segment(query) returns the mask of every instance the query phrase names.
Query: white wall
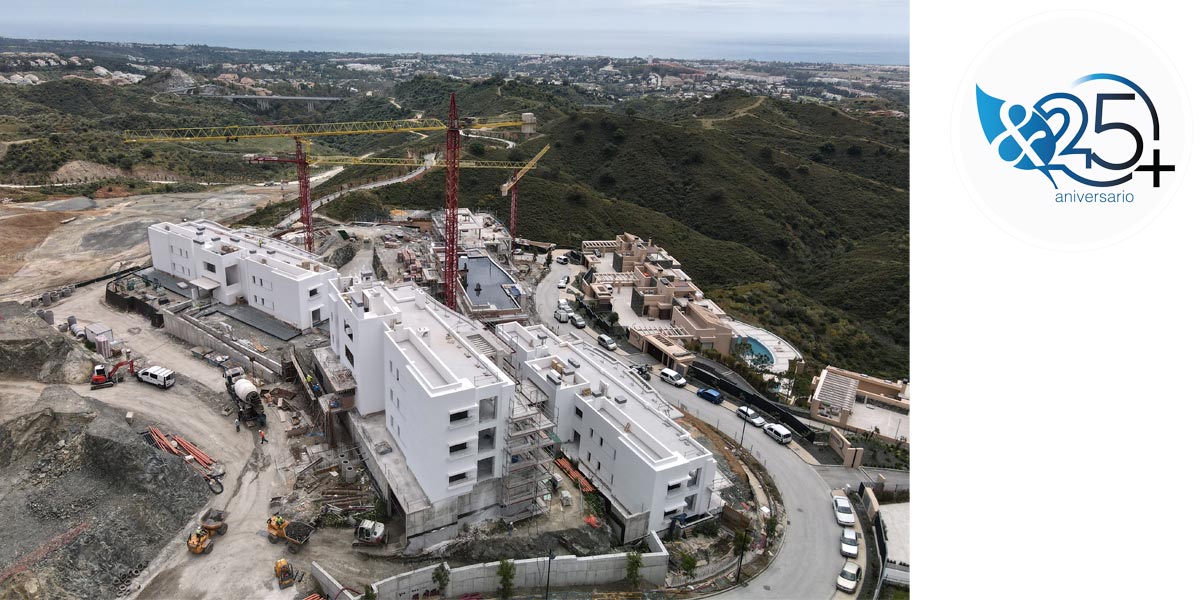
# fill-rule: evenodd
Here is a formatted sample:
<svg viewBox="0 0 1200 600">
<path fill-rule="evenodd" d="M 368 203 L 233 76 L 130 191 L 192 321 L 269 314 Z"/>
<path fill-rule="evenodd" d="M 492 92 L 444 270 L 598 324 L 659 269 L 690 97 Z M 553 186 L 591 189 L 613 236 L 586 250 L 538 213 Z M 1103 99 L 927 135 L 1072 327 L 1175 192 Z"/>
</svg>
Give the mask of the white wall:
<svg viewBox="0 0 1200 600">
<path fill-rule="evenodd" d="M 321 320 L 329 317 L 328 296 L 323 292 L 327 282 L 337 279 L 337 271 L 323 264 L 319 272 L 307 270 L 279 261 L 279 254 L 270 254 L 270 248 L 245 247 L 245 240 L 235 232 L 206 226 L 205 236 L 196 236 L 192 228 L 169 224 L 158 224 L 148 229 L 148 239 L 154 268 L 180 279 L 190 280 L 205 276 L 221 286 L 212 292 L 213 300 L 231 306 L 243 298 L 250 306 L 299 329 L 307 329 L 313 326 L 312 311 L 319 308 Z M 237 246 L 240 250 L 224 254 L 206 245 L 215 234 L 226 240 L 231 236 L 242 239 L 241 243 L 221 242 Z M 320 289 L 315 296 L 309 293 L 314 288 Z M 206 268 L 206 264 L 214 266 L 211 271 Z"/>
<path fill-rule="evenodd" d="M 622 552 L 588 557 L 578 557 L 571 555 L 557 557 L 549 564 L 550 586 L 555 587 L 608 584 L 623 581 L 625 577 L 627 555 Z M 453 598 L 466 594 L 479 593 L 489 597 L 498 591 L 500 580 L 497 572 L 500 562 L 489 562 L 450 569 L 450 582 L 444 597 Z M 433 565 L 376 582 L 373 586 L 379 599 L 406 599 L 429 591 L 438 592 L 432 577 L 437 566 Z M 645 539 L 651 551 L 641 554 L 640 577 L 643 583 L 655 587 L 665 586 L 669 557 L 657 536 L 652 534 Z M 514 560 L 514 589 L 541 589 L 547 582 L 547 558 Z"/>
</svg>

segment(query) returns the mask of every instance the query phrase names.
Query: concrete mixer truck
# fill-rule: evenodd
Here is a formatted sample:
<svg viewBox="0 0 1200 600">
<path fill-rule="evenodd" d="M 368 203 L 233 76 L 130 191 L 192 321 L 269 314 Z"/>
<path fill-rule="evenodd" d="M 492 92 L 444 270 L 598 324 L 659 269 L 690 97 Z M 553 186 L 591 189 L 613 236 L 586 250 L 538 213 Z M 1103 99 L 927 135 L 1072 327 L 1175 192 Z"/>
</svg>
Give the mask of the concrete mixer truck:
<svg viewBox="0 0 1200 600">
<path fill-rule="evenodd" d="M 227 390 L 238 414 L 238 419 L 247 427 L 255 425 L 263 428 L 266 424 L 266 417 L 259 390 L 246 376 L 243 368 L 239 367 L 224 368 L 224 376 Z"/>
</svg>

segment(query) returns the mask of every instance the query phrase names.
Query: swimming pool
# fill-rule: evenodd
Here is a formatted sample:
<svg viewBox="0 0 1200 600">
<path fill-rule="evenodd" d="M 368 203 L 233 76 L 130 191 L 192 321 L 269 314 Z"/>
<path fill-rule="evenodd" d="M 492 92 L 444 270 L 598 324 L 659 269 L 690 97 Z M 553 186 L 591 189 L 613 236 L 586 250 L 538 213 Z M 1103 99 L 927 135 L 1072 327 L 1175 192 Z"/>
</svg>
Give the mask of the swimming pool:
<svg viewBox="0 0 1200 600">
<path fill-rule="evenodd" d="M 740 339 L 751 347 L 749 353 L 763 357 L 770 364 L 774 364 L 774 356 L 763 344 L 753 337 L 745 336 Z"/>
</svg>

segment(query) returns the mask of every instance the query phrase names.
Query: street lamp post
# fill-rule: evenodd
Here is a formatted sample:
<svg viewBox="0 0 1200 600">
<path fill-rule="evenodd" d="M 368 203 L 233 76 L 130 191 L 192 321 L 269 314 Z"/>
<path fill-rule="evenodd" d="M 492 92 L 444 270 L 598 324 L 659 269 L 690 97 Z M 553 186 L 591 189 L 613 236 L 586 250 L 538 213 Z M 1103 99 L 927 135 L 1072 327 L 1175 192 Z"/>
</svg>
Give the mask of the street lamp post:
<svg viewBox="0 0 1200 600">
<path fill-rule="evenodd" d="M 548 600 L 549 589 L 550 581 L 551 565 L 552 561 L 555 557 L 553 549 L 551 549 L 548 555 L 547 570 L 547 576 L 544 599 Z"/>
<path fill-rule="evenodd" d="M 743 425 L 739 442 L 739 446 L 742 446 L 744 449 L 744 436 L 748 420 L 743 419 Z"/>
</svg>

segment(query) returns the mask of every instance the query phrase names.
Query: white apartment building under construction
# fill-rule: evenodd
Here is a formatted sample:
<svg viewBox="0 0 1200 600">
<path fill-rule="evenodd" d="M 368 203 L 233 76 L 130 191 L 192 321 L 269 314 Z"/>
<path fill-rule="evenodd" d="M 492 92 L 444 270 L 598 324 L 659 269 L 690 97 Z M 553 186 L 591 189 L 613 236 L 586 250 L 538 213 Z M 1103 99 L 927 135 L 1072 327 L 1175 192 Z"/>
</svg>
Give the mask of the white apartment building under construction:
<svg viewBox="0 0 1200 600">
<path fill-rule="evenodd" d="M 717 466 L 711 454 L 672 419 L 671 409 L 650 386 L 608 356 L 591 354 L 592 346 L 567 343 L 545 328 L 506 323 L 489 332 L 478 322 L 447 309 L 414 284 L 361 283 L 353 286 L 345 279 L 329 286 L 331 351 L 353 376 L 355 399 L 347 423 L 370 473 L 393 508 L 402 512 L 411 550 L 454 537 L 464 525 L 497 518 L 516 520 L 541 513 L 549 476 L 547 469 L 557 448 L 581 461 L 579 467 L 605 496 L 626 541 L 669 528 L 673 521 L 701 518 L 721 505 L 712 488 Z"/>
<path fill-rule="evenodd" d="M 504 346 L 477 322 L 449 310 L 414 284 L 390 285 L 374 281 L 347 287 L 345 293 L 331 285 L 331 350 L 354 376 L 356 399 L 348 422 L 371 474 L 390 502 L 404 513 L 406 536 L 419 546 L 454 537 L 462 525 L 493 518 L 517 519 L 540 512 L 537 503 L 552 455 L 553 424 L 542 410 L 516 391 L 514 383 L 495 363 L 496 349 Z"/>
<path fill-rule="evenodd" d="M 554 415 L 563 453 L 578 461 L 578 469 L 605 495 L 608 511 L 619 523 L 625 543 L 639 538 L 651 531 L 669 530 L 674 519 L 687 524 L 720 508 L 723 503 L 713 486 L 717 468 L 713 455 L 673 420 L 681 414 L 667 403 L 651 387 L 605 351 L 592 344 L 570 342 L 559 337 L 543 325 L 530 326 L 508 323 L 496 326 L 496 333 L 512 351 L 500 361 L 527 397 L 546 397 L 546 414 Z"/>
<path fill-rule="evenodd" d="M 154 269 L 186 284 L 194 300 L 208 299 L 227 305 L 243 302 L 261 312 L 303 331 L 329 317 L 326 283 L 339 277 L 336 269 L 322 263 L 317 256 L 277 240 L 227 228 L 208 219 L 178 223 L 163 222 L 148 227 L 148 238 Z"/>
</svg>

